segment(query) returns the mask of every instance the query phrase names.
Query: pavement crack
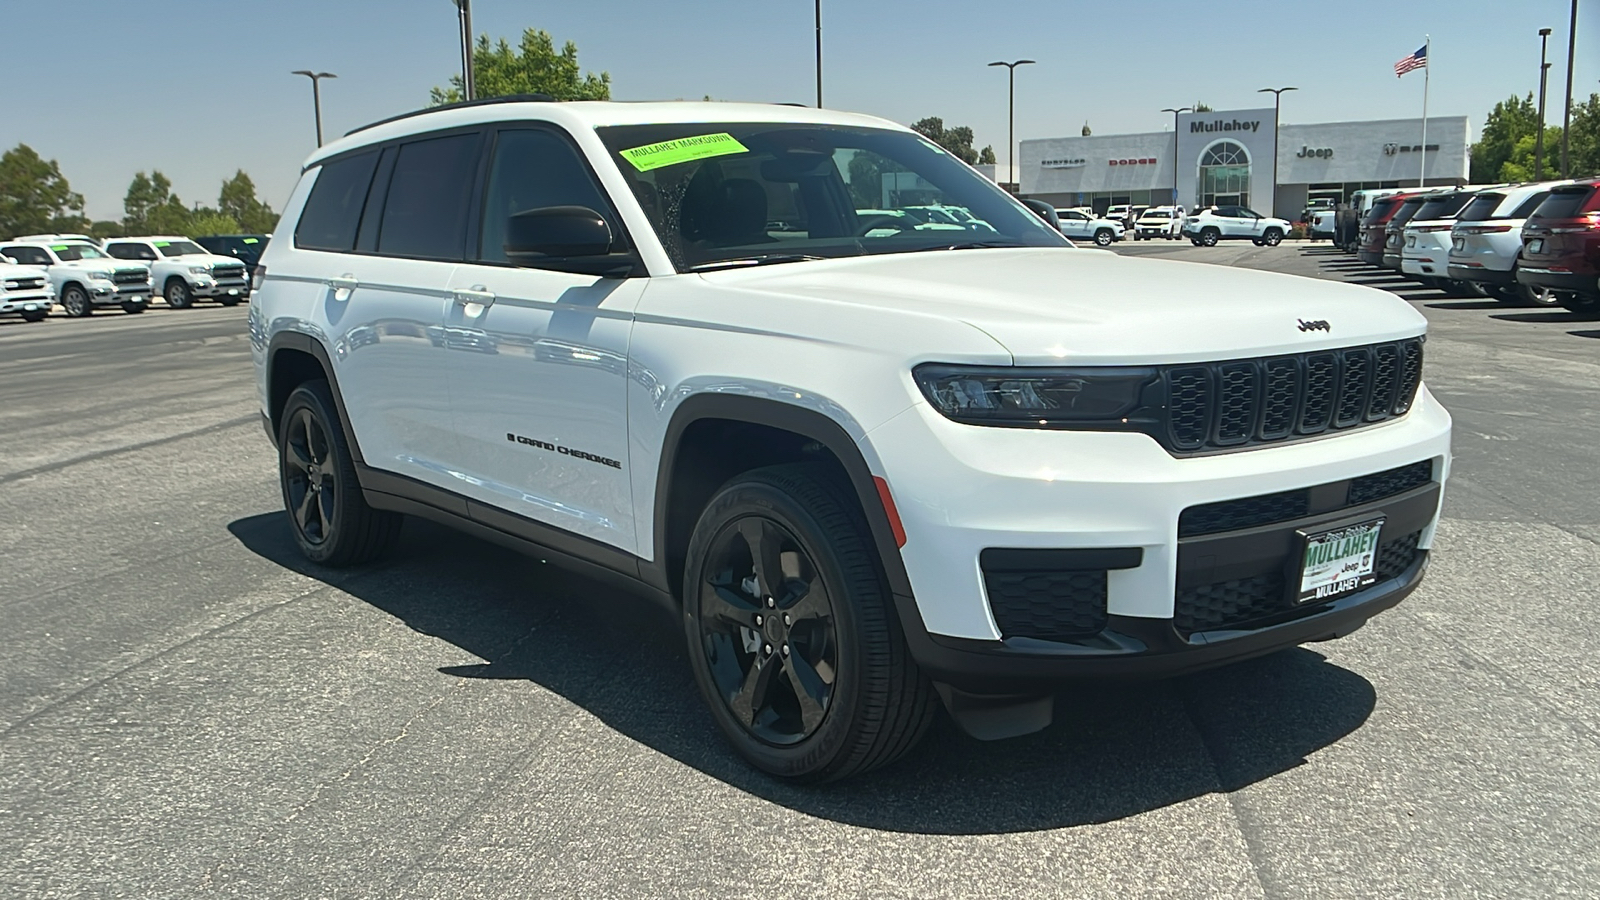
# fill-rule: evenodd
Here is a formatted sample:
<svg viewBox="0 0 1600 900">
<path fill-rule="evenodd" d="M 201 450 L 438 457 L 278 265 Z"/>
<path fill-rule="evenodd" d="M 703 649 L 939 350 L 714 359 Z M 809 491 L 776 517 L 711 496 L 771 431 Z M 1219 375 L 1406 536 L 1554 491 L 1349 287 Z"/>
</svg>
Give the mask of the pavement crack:
<svg viewBox="0 0 1600 900">
<path fill-rule="evenodd" d="M 260 414 L 250 414 L 196 429 L 136 443 L 102 450 L 56 462 L 37 466 L 0 476 L 0 484 L 7 483 L 125 453 L 137 451 L 214 433 L 247 424 L 260 421 Z"/>
</svg>

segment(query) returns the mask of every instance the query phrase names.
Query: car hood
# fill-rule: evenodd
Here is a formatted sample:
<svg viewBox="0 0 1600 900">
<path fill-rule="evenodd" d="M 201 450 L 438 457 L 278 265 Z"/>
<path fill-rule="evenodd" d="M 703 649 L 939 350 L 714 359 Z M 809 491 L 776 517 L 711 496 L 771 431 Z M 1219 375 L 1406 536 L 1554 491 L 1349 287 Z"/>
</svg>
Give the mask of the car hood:
<svg viewBox="0 0 1600 900">
<path fill-rule="evenodd" d="M 212 266 L 220 264 L 236 264 L 240 261 L 230 256 L 222 256 L 210 253 L 201 253 L 197 254 L 185 254 L 163 257 L 161 261 L 179 263 L 187 265 L 205 265 Z"/>
<path fill-rule="evenodd" d="M 951 318 L 967 323 L 1002 344 L 1019 364 L 1155 364 L 1243 358 L 1356 345 L 1415 336 L 1425 331 L 1425 319 L 1407 303 L 1384 291 L 1302 277 L 1195 263 L 1123 257 L 1103 251 L 1029 248 L 935 251 L 826 260 L 702 274 L 703 279 L 732 288 Z"/>
<path fill-rule="evenodd" d="M 47 270 L 41 267 L 36 266 L 4 264 L 0 262 L 0 279 L 17 279 L 40 278 L 47 276 Z"/>
<path fill-rule="evenodd" d="M 65 261 L 56 264 L 56 267 L 80 270 L 98 270 L 111 271 L 122 269 L 134 268 L 147 270 L 148 266 L 142 262 L 118 259 L 84 259 Z"/>
</svg>

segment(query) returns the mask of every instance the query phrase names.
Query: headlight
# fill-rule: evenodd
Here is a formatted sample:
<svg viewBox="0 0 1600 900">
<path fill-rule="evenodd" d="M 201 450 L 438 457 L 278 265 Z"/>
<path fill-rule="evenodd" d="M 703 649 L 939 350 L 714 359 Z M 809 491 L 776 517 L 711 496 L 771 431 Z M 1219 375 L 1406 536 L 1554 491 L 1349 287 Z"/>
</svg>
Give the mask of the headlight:
<svg viewBox="0 0 1600 900">
<path fill-rule="evenodd" d="M 930 364 L 917 367 L 913 374 L 921 390 L 933 406 L 950 419 L 968 424 L 1005 425 L 1020 427 L 1066 427 L 1097 422 L 1120 423 L 1141 405 L 1145 388 L 1158 382 L 1158 374 L 1154 368 L 1117 367 L 1077 368 L 983 368 Z"/>
<path fill-rule="evenodd" d="M 201 265 L 197 266 L 190 266 L 189 270 L 191 274 L 201 275 L 210 274 L 210 269 L 206 266 Z"/>
<path fill-rule="evenodd" d="M 102 280 L 109 281 L 111 278 L 111 274 L 109 271 L 99 270 L 95 270 L 87 273 L 87 277 L 93 280 Z"/>
</svg>

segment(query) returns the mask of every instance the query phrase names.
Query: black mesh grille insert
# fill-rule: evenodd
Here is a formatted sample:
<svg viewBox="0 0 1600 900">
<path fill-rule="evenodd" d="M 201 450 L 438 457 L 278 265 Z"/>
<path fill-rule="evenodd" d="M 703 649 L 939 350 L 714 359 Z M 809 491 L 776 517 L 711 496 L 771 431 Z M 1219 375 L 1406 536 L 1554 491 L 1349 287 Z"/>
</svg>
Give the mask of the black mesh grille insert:
<svg viewBox="0 0 1600 900">
<path fill-rule="evenodd" d="M 1212 440 L 1219 446 L 1231 446 L 1247 442 L 1253 435 L 1259 400 L 1257 385 L 1257 364 L 1253 362 L 1225 363 L 1218 367 L 1218 404 L 1216 430 Z"/>
<path fill-rule="evenodd" d="M 1179 538 L 1230 531 L 1304 517 L 1309 513 L 1309 490 L 1301 489 L 1292 491 L 1195 506 L 1184 510 L 1180 515 L 1178 526 Z"/>
<path fill-rule="evenodd" d="M 1026 637 L 1047 640 L 1081 637 L 1097 634 L 1107 627 L 1107 574 L 1105 569 L 1077 571 L 1005 571 L 984 573 L 990 608 L 1003 637 Z"/>
<path fill-rule="evenodd" d="M 1348 505 L 1358 505 L 1407 491 L 1428 483 L 1432 480 L 1432 461 L 1422 461 L 1417 463 L 1354 479 L 1351 484 L 1348 496 Z"/>
<path fill-rule="evenodd" d="M 1379 345 L 1372 350 L 1374 359 L 1370 398 L 1367 407 L 1366 417 L 1372 421 L 1380 420 L 1388 417 L 1394 404 L 1394 391 L 1400 380 L 1400 351 L 1396 345 Z"/>
<path fill-rule="evenodd" d="M 1170 441 L 1178 449 L 1190 450 L 1202 448 L 1208 437 L 1212 403 L 1211 374 L 1208 369 L 1199 367 L 1173 369 L 1167 373 Z"/>
<path fill-rule="evenodd" d="M 1409 410 L 1421 379 L 1423 357 L 1421 341 L 1408 341 L 1401 344 L 1401 371 L 1399 387 L 1393 409 L 1395 415 L 1400 415 Z"/>
<path fill-rule="evenodd" d="M 1306 388 L 1300 419 L 1299 431 L 1303 434 L 1319 433 L 1328 427 L 1336 398 L 1338 367 L 1336 357 L 1330 353 L 1309 354 L 1305 359 Z"/>
<path fill-rule="evenodd" d="M 1300 363 L 1294 358 L 1269 359 L 1264 365 L 1265 383 L 1263 397 L 1263 408 L 1260 435 L 1265 440 L 1277 440 L 1288 436 L 1292 431 L 1295 423 L 1294 416 L 1300 393 Z"/>
<path fill-rule="evenodd" d="M 1340 394 L 1334 424 L 1336 428 L 1347 428 L 1358 424 L 1363 417 L 1370 392 L 1371 376 L 1371 358 L 1367 348 L 1357 348 L 1344 351 L 1340 354 L 1341 360 Z"/>
<path fill-rule="evenodd" d="M 1300 607 L 1309 611 L 1319 608 L 1317 603 L 1298 605 L 1290 598 L 1282 571 L 1273 573 L 1183 588 L 1175 596 L 1174 627 L 1182 634 L 1236 627 L 1290 613 Z M 1379 582 L 1398 577 L 1416 561 L 1420 531 L 1381 542 L 1374 570 Z"/>
</svg>

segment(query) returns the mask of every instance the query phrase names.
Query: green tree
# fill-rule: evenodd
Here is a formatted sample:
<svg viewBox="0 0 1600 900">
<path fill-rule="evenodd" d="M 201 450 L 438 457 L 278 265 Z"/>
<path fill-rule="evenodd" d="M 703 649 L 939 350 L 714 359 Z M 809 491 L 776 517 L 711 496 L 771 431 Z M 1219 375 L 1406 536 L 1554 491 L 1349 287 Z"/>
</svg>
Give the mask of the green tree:
<svg viewBox="0 0 1600 900">
<path fill-rule="evenodd" d="M 560 52 L 556 52 L 551 35 L 546 31 L 529 28 L 524 31 L 519 46 L 514 50 L 504 38 L 492 46 L 487 35 L 480 36 L 474 48 L 473 57 L 476 95 L 481 98 L 533 93 L 547 94 L 557 100 L 610 100 L 610 73 L 580 73 L 577 48 L 574 42 L 567 41 Z M 453 75 L 447 88 L 434 87 L 430 93 L 430 106 L 462 101 L 464 95 L 461 76 Z"/>
<path fill-rule="evenodd" d="M 994 165 L 997 163 L 995 154 L 992 145 L 986 145 L 979 153 L 978 160 L 978 164 L 983 165 Z"/>
<path fill-rule="evenodd" d="M 1574 103 L 1570 123 L 1569 144 L 1571 172 L 1574 177 L 1586 177 L 1600 175 L 1600 93 L 1592 93 L 1586 101 Z"/>
<path fill-rule="evenodd" d="M 979 154 L 973 147 L 974 134 L 969 126 L 945 127 L 941 117 L 927 117 L 911 125 L 912 129 L 936 143 L 948 152 L 969 164 L 977 164 Z"/>
<path fill-rule="evenodd" d="M 883 158 L 874 153 L 858 150 L 850 159 L 847 167 L 849 178 L 849 189 L 853 205 L 857 209 L 878 208 L 882 203 L 882 175 L 885 171 Z"/>
<path fill-rule="evenodd" d="M 1536 139 L 1536 134 L 1527 134 L 1517 139 L 1508 158 L 1493 176 L 1478 183 L 1501 182 L 1527 182 L 1536 180 Z M 1559 177 L 1559 153 L 1561 130 L 1558 126 L 1546 128 L 1544 143 L 1543 178 L 1548 179 Z"/>
<path fill-rule="evenodd" d="M 1538 125 L 1537 108 L 1530 93 L 1522 99 L 1514 95 L 1496 104 L 1486 118 L 1479 140 L 1470 149 L 1469 181 L 1479 183 L 1488 183 L 1498 180 L 1501 170 L 1512 157 L 1518 142 L 1524 137 L 1535 138 Z M 1546 161 L 1550 159 L 1550 146 L 1546 146 Z M 1558 157 L 1556 171 L 1560 170 Z M 1556 145 L 1559 154 L 1559 139 Z"/>
<path fill-rule="evenodd" d="M 216 212 L 231 219 L 234 223 L 235 232 L 242 228 L 245 233 L 270 233 L 275 228 L 278 217 L 269 206 L 258 199 L 253 181 L 242 170 L 238 170 L 235 176 L 223 182 L 219 196 L 218 208 Z M 226 233 L 214 230 L 194 232 L 207 234 Z"/>
<path fill-rule="evenodd" d="M 136 173 L 125 195 L 123 225 L 126 233 L 135 235 L 152 233 L 151 220 L 156 211 L 173 199 L 170 180 L 157 169 L 147 176 L 142 170 Z"/>
<path fill-rule="evenodd" d="M 126 233 L 121 223 L 114 221 L 102 220 L 92 222 L 87 231 L 88 234 L 98 239 L 102 239 L 126 236 Z"/>
<path fill-rule="evenodd" d="M 88 220 L 83 216 L 84 200 L 82 195 L 73 192 L 55 160 L 44 160 L 28 145 L 20 144 L 0 156 L 0 235 L 9 236 L 26 233 L 66 231 L 77 232 L 88 226 Z"/>
<path fill-rule="evenodd" d="M 1213 107 L 1202 102 L 1197 101 L 1193 106 L 1193 112 L 1198 113 L 1208 113 L 1214 111 Z"/>
<path fill-rule="evenodd" d="M 185 234 L 192 236 L 199 236 L 219 234 L 237 234 L 243 231 L 248 233 L 250 229 L 242 229 L 241 224 L 235 217 L 223 211 L 203 207 L 191 214 Z"/>
</svg>

